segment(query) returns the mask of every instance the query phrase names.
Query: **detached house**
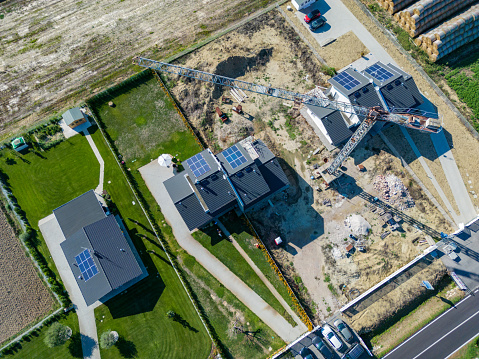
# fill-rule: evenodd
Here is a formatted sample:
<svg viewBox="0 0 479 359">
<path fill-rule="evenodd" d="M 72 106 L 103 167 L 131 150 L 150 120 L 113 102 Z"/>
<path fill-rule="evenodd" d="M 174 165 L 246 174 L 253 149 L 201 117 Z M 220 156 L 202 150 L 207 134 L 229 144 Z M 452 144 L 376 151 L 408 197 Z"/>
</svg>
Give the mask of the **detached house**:
<svg viewBox="0 0 479 359">
<path fill-rule="evenodd" d="M 179 173 L 164 182 L 165 187 L 178 211 L 182 217 L 189 230 L 200 228 L 220 216 L 235 208 L 241 211 L 246 211 L 263 200 L 288 187 L 289 183 L 287 177 L 277 159 L 262 141 L 248 137 L 225 150 L 215 156 L 208 148 L 183 162 L 185 171 Z"/>
</svg>

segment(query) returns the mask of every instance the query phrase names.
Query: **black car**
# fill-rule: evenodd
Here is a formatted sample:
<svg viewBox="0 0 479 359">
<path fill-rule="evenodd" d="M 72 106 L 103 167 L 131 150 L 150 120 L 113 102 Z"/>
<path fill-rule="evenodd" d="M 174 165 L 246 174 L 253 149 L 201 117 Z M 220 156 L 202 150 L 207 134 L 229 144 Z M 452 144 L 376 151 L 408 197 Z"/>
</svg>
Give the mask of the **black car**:
<svg viewBox="0 0 479 359">
<path fill-rule="evenodd" d="M 320 337 L 317 336 L 312 339 L 312 342 L 314 345 L 318 350 L 324 357 L 325 359 L 329 359 L 332 358 L 333 354 L 329 348 Z"/>
<path fill-rule="evenodd" d="M 316 30 L 324 25 L 325 25 L 326 21 L 324 18 L 321 17 L 311 22 L 309 27 L 311 31 L 315 31 Z"/>
<path fill-rule="evenodd" d="M 303 347 L 300 352 L 301 357 L 304 359 L 313 359 L 313 355 L 312 357 L 311 352 L 307 347 Z"/>
</svg>

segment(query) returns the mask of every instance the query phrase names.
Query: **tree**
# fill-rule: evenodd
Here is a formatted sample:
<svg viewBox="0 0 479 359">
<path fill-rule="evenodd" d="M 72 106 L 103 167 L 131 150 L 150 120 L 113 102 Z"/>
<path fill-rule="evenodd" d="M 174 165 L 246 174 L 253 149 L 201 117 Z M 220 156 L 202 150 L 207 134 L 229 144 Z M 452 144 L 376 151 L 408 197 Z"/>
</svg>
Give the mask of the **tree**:
<svg viewBox="0 0 479 359">
<path fill-rule="evenodd" d="M 117 342 L 118 338 L 118 333 L 115 332 L 110 329 L 106 330 L 108 331 L 103 332 L 100 338 L 100 347 L 103 349 L 108 349 L 110 348 Z"/>
<path fill-rule="evenodd" d="M 167 317 L 171 319 L 176 317 L 177 315 L 173 310 L 169 310 L 166 315 L 167 315 Z"/>
<path fill-rule="evenodd" d="M 46 334 L 44 341 L 47 347 L 51 348 L 62 345 L 70 338 L 72 331 L 68 326 L 63 325 L 58 322 L 56 322 L 51 325 Z"/>
</svg>

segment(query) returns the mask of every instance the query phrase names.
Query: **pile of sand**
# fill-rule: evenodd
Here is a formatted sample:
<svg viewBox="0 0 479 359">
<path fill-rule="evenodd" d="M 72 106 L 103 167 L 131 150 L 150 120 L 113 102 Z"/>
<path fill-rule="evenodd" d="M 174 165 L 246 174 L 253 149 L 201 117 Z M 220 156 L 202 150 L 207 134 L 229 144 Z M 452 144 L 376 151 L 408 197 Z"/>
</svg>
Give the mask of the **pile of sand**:
<svg viewBox="0 0 479 359">
<path fill-rule="evenodd" d="M 367 235 L 371 229 L 371 228 L 370 224 L 361 216 L 356 214 L 349 216 L 346 220 L 346 224 L 351 230 L 354 235 Z"/>
</svg>

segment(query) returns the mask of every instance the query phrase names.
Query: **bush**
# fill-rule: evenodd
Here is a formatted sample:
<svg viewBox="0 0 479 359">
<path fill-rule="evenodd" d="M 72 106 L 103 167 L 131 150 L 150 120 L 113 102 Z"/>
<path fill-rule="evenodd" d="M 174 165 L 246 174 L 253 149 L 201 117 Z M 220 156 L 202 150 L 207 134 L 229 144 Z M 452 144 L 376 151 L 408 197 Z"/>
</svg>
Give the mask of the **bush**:
<svg viewBox="0 0 479 359">
<path fill-rule="evenodd" d="M 70 338 L 71 334 L 71 329 L 68 327 L 59 323 L 60 322 L 54 322 L 48 330 L 44 339 L 44 342 L 47 347 L 51 348 L 62 345 Z"/>
<path fill-rule="evenodd" d="M 175 318 L 177 314 L 172 310 L 169 310 L 166 314 L 168 318 Z"/>
<path fill-rule="evenodd" d="M 111 330 L 111 329 L 106 330 L 108 331 L 103 332 L 100 338 L 99 344 L 102 349 L 108 349 L 112 347 L 116 342 L 118 338 L 116 338 L 114 334 Z"/>
</svg>

